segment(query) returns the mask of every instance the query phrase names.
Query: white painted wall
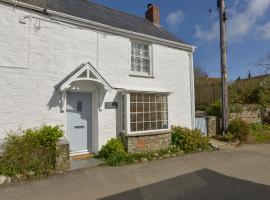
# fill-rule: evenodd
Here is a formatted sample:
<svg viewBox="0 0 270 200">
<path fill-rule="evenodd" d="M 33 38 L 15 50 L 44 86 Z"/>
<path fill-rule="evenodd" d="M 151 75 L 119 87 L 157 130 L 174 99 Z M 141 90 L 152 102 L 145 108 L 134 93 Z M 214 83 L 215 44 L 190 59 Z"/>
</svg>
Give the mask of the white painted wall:
<svg viewBox="0 0 270 200">
<path fill-rule="evenodd" d="M 38 126 L 44 123 L 49 124 L 65 124 L 65 116 L 60 111 L 59 94 L 54 90 L 54 86 L 75 68 L 84 62 L 90 62 L 111 85 L 116 88 L 142 88 L 160 90 L 167 90 L 172 92 L 169 96 L 169 124 L 185 126 L 191 128 L 192 121 L 190 87 L 190 64 L 188 52 L 159 45 L 153 44 L 153 62 L 154 78 L 130 77 L 130 38 L 104 33 L 51 20 L 45 16 L 26 10 L 6 4 L 0 3 L 0 108 L 0 138 L 3 138 L 9 129 L 16 130 L 20 124 L 25 128 Z M 116 136 L 119 130 L 118 110 L 106 110 L 103 104 L 98 114 L 98 135 L 94 137 L 98 144 L 97 149 L 101 147 L 108 139 Z M 117 92 L 114 90 L 106 94 L 104 102 L 118 100 Z M 27 24 L 20 24 L 19 19 L 27 15 L 32 15 L 31 19 L 26 19 Z"/>
</svg>

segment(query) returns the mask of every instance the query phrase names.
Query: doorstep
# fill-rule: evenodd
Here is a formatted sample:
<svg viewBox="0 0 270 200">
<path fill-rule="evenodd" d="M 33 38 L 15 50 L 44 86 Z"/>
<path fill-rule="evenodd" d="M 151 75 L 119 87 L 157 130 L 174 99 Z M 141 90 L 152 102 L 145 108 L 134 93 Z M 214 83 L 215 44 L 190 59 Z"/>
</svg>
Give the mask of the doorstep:
<svg viewBox="0 0 270 200">
<path fill-rule="evenodd" d="M 79 160 L 85 160 L 90 159 L 94 157 L 94 154 L 88 152 L 86 153 L 79 154 L 75 154 L 71 155 L 73 154 L 70 155 L 71 159 L 72 160 L 76 160 L 74 161 Z"/>
</svg>

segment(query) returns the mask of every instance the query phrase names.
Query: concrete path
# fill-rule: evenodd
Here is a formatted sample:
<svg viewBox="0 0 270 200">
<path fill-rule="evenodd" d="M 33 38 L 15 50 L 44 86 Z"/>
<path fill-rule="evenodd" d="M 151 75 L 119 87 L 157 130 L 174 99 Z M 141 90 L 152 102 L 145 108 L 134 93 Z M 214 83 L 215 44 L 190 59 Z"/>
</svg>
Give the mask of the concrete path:
<svg viewBox="0 0 270 200">
<path fill-rule="evenodd" d="M 246 145 L 241 147 L 212 152 L 195 154 L 182 157 L 167 159 L 129 166 L 117 167 L 98 167 L 74 171 L 38 181 L 0 188 L 0 200 L 62 200 L 107 199 L 184 199 L 205 199 L 209 200 L 214 199 L 227 199 L 231 200 L 252 199 L 256 200 L 265 199 L 270 199 L 270 144 L 263 145 Z"/>
</svg>

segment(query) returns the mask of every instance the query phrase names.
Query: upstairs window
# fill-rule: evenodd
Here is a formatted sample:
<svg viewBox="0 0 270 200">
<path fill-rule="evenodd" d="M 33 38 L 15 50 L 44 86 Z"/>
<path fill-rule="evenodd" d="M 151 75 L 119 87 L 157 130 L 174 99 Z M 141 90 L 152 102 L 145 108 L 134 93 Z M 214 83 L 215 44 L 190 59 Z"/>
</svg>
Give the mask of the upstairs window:
<svg viewBox="0 0 270 200">
<path fill-rule="evenodd" d="M 139 74 L 150 75 L 151 71 L 151 62 L 150 49 L 150 45 L 146 43 L 132 41 L 131 44 L 131 71 Z"/>
</svg>

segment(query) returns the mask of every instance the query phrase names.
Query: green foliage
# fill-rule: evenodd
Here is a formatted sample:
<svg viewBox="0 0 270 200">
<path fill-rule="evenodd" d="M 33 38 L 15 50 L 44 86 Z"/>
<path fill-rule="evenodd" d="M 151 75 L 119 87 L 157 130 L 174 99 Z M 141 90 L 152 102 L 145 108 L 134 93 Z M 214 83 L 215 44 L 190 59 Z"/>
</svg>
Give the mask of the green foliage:
<svg viewBox="0 0 270 200">
<path fill-rule="evenodd" d="M 224 140 L 230 142 L 236 141 L 235 140 L 235 135 L 229 132 L 227 132 L 223 137 Z"/>
<path fill-rule="evenodd" d="M 229 88 L 229 101 L 230 103 L 251 104 L 256 104 L 260 105 L 264 108 L 265 108 L 270 105 L 270 98 L 269 100 L 270 92 L 270 78 L 268 77 L 269 78 L 259 79 L 254 79 L 241 81 L 237 81 L 230 85 Z"/>
<path fill-rule="evenodd" d="M 270 141 L 270 126 L 268 125 L 264 125 L 260 123 L 255 123 L 250 125 L 250 135 L 254 138 L 256 142 L 263 143 L 269 143 Z"/>
<path fill-rule="evenodd" d="M 123 142 L 122 143 L 121 139 L 117 139 L 113 138 L 114 139 L 109 140 L 106 145 L 102 146 L 102 147 L 99 153 L 99 157 L 106 159 L 120 160 L 120 154 L 122 157 L 125 153 L 126 154 L 125 148 Z"/>
<path fill-rule="evenodd" d="M 208 116 L 214 116 L 221 117 L 222 115 L 222 106 L 221 101 L 217 101 L 209 105 L 206 110 Z M 233 103 L 229 104 L 229 109 L 230 113 L 239 113 L 243 111 L 243 105 L 238 103 Z"/>
<path fill-rule="evenodd" d="M 195 130 L 193 131 L 189 129 L 180 127 L 175 127 L 171 130 L 173 130 L 172 137 L 172 144 L 174 145 L 186 153 L 191 153 L 201 151 L 206 151 L 211 149 L 210 145 L 209 144 L 209 138 L 207 137 L 202 136 L 201 132 L 199 130 Z"/>
<path fill-rule="evenodd" d="M 0 161 L 0 174 L 6 175 L 11 177 L 19 174 L 25 176 L 33 176 L 38 177 L 43 175 L 47 175 L 54 170 L 55 166 L 55 160 L 56 154 L 55 145 L 58 139 L 63 136 L 63 132 L 59 126 L 51 127 L 53 126 L 42 126 L 41 128 L 29 129 L 23 131 L 19 133 L 10 132 L 1 145 L 3 156 Z"/>
<path fill-rule="evenodd" d="M 124 148 L 124 145 L 121 139 L 110 139 L 106 145 L 104 145 L 99 153 L 98 157 L 103 159 L 107 165 L 113 166 L 117 166 L 121 165 L 130 164 L 137 162 L 139 162 L 144 159 L 149 160 L 154 160 L 159 159 L 163 156 L 167 154 L 169 155 L 178 154 L 176 155 L 182 154 L 182 153 L 181 149 L 176 146 L 172 146 L 168 148 L 158 150 L 154 151 L 150 151 L 135 153 L 127 153 Z"/>
<path fill-rule="evenodd" d="M 222 108 L 221 101 L 217 101 L 209 105 L 206 111 L 208 116 L 214 116 L 221 117 L 222 115 Z"/>
<path fill-rule="evenodd" d="M 229 124 L 228 128 L 228 132 L 229 132 L 234 135 L 235 138 L 240 140 L 241 141 L 246 141 L 249 134 L 249 124 L 240 118 L 239 118 L 232 120 Z"/>
</svg>

